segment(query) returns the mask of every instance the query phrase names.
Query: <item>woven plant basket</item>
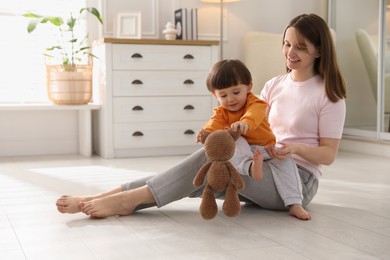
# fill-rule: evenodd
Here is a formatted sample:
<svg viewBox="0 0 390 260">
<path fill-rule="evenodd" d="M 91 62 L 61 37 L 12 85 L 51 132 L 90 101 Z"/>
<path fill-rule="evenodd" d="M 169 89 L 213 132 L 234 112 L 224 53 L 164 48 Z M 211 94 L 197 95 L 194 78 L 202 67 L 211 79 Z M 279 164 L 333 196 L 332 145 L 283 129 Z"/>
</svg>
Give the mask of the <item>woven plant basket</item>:
<svg viewBox="0 0 390 260">
<path fill-rule="evenodd" d="M 86 104 L 90 102 L 92 98 L 92 65 L 46 65 L 47 79 L 47 93 L 49 98 L 53 103 L 61 105 L 79 105 Z"/>
</svg>

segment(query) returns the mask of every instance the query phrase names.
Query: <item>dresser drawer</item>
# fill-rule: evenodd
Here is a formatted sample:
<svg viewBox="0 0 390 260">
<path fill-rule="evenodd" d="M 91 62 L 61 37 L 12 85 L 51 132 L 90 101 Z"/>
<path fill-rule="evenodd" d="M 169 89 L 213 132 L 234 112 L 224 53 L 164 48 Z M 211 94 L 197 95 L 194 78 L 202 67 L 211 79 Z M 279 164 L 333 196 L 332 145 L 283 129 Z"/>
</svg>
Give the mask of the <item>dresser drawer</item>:
<svg viewBox="0 0 390 260">
<path fill-rule="evenodd" d="M 113 71 L 113 96 L 175 96 L 192 95 L 211 95 L 206 86 L 206 80 L 208 71 Z"/>
<path fill-rule="evenodd" d="M 209 96 L 177 97 L 142 97 L 114 98 L 114 122 L 145 122 L 150 121 L 154 122 L 161 121 L 182 121 L 203 120 L 205 123 L 211 115 L 212 109 L 211 95 Z"/>
<path fill-rule="evenodd" d="M 199 46 L 163 45 L 139 45 L 135 44 L 131 45 L 119 44 L 113 44 L 113 69 L 116 70 L 207 70 L 212 66 L 211 53 L 211 48 L 206 46 Z"/>
<path fill-rule="evenodd" d="M 136 123 L 114 124 L 114 149 L 140 148 L 157 147 L 187 146 L 192 145 L 196 145 L 196 134 L 200 128 L 204 125 L 205 121 L 189 121 L 187 122 L 166 122 L 154 123 L 148 122 L 140 123 Z"/>
</svg>

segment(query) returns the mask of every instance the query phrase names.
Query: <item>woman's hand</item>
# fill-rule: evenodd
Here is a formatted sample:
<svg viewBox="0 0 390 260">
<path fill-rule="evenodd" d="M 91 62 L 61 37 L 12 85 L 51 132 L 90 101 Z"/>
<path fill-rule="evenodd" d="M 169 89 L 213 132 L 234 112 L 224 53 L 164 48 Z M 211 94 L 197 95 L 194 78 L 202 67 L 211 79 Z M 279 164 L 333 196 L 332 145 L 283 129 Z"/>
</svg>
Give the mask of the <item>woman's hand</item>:
<svg viewBox="0 0 390 260">
<path fill-rule="evenodd" d="M 320 138 L 319 146 L 315 147 L 302 144 L 298 144 L 292 143 L 286 144 L 279 148 L 275 148 L 274 146 L 266 146 L 265 149 L 268 154 L 273 158 L 282 159 L 287 158 L 290 154 L 295 154 L 314 164 L 330 165 L 335 160 L 340 143 L 340 139 L 325 138 Z"/>
<path fill-rule="evenodd" d="M 265 149 L 269 156 L 273 158 L 280 159 L 284 159 L 290 156 L 291 154 L 291 153 L 287 147 L 288 146 L 284 146 L 280 148 L 276 148 L 275 146 L 266 146 Z"/>
</svg>

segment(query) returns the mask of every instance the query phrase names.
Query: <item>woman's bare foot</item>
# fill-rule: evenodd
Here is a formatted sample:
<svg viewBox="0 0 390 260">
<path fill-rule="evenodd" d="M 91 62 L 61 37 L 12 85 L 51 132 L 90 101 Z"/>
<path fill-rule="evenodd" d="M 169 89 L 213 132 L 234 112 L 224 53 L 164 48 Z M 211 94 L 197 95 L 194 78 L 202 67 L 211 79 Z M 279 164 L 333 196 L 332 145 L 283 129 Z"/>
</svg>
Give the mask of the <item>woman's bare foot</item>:
<svg viewBox="0 0 390 260">
<path fill-rule="evenodd" d="M 263 156 L 258 149 L 256 149 L 253 155 L 253 161 L 251 165 L 251 177 L 255 179 L 255 180 L 259 180 L 263 178 L 263 173 L 262 169 L 263 163 Z"/>
<path fill-rule="evenodd" d="M 104 218 L 109 216 L 118 215 L 124 216 L 125 215 L 131 215 L 134 211 L 137 206 L 142 204 L 151 203 L 155 202 L 153 197 L 148 187 L 146 186 L 135 189 L 121 192 L 107 196 L 80 203 L 80 206 L 83 213 L 92 217 L 99 218 Z"/>
<path fill-rule="evenodd" d="M 62 195 L 56 202 L 57 210 L 61 213 L 67 213 L 72 214 L 76 213 L 81 212 L 80 204 L 81 202 L 85 202 L 90 200 L 94 198 L 91 196 L 76 196 Z"/>
<path fill-rule="evenodd" d="M 96 199 L 89 201 L 79 203 L 83 213 L 92 217 L 99 218 L 103 218 L 115 215 L 131 215 L 133 212 L 136 206 L 132 204 L 131 199 L 130 201 L 126 195 L 127 191 L 120 194 L 117 194 L 102 198 Z"/>
<path fill-rule="evenodd" d="M 72 214 L 81 212 L 80 203 L 89 201 L 95 199 L 104 197 L 117 193 L 122 192 L 122 189 L 123 188 L 119 187 L 112 190 L 94 195 L 82 196 L 74 196 L 64 195 L 59 198 L 56 202 L 57 210 L 61 213 L 68 213 Z"/>
<path fill-rule="evenodd" d="M 297 204 L 292 204 L 294 205 L 290 205 L 289 210 L 289 215 L 290 215 L 302 220 L 311 220 L 311 216 L 310 215 L 301 205 Z"/>
</svg>

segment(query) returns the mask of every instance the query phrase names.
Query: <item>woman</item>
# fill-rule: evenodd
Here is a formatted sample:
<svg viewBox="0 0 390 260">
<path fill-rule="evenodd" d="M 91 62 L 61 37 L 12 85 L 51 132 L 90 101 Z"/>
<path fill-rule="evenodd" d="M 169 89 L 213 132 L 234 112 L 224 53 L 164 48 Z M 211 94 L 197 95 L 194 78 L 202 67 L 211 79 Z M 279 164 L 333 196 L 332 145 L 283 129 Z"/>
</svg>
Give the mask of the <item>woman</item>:
<svg viewBox="0 0 390 260">
<path fill-rule="evenodd" d="M 283 39 L 283 53 L 286 60 L 287 73 L 274 78 L 267 82 L 261 94 L 261 98 L 268 103 L 267 111 L 271 127 L 277 139 L 277 147 L 267 147 L 267 151 L 273 159 L 263 162 L 263 180 L 257 181 L 246 175 L 241 175 L 245 182 L 246 188 L 239 193 L 244 201 L 250 201 L 266 209 L 289 210 L 289 214 L 305 221 L 311 218 L 308 212 L 303 209 L 314 197 L 317 191 L 319 179 L 321 175 L 320 165 L 330 165 L 335 159 L 341 138 L 345 115 L 345 103 L 346 93 L 345 84 L 338 66 L 333 43 L 328 26 L 322 18 L 314 14 L 303 14 L 293 19 L 285 29 Z M 207 160 L 202 148 L 166 172 L 129 183 L 110 191 L 90 196 L 63 196 L 56 201 L 58 211 L 62 213 L 72 213 L 81 212 L 93 217 L 105 217 L 113 215 L 130 215 L 136 210 L 154 205 L 160 207 L 185 197 L 199 197 L 203 189 L 195 189 L 192 184 L 193 179 L 200 168 Z M 303 198 L 301 207 L 286 208 L 281 197 L 283 188 L 278 179 L 272 172 L 272 168 L 278 166 L 278 157 L 291 161 L 291 170 L 285 174 L 298 174 L 301 181 Z M 241 138 L 237 142 L 237 150 L 232 162 L 240 169 L 241 163 L 252 159 L 253 155 L 248 144 L 245 139 Z"/>
</svg>

